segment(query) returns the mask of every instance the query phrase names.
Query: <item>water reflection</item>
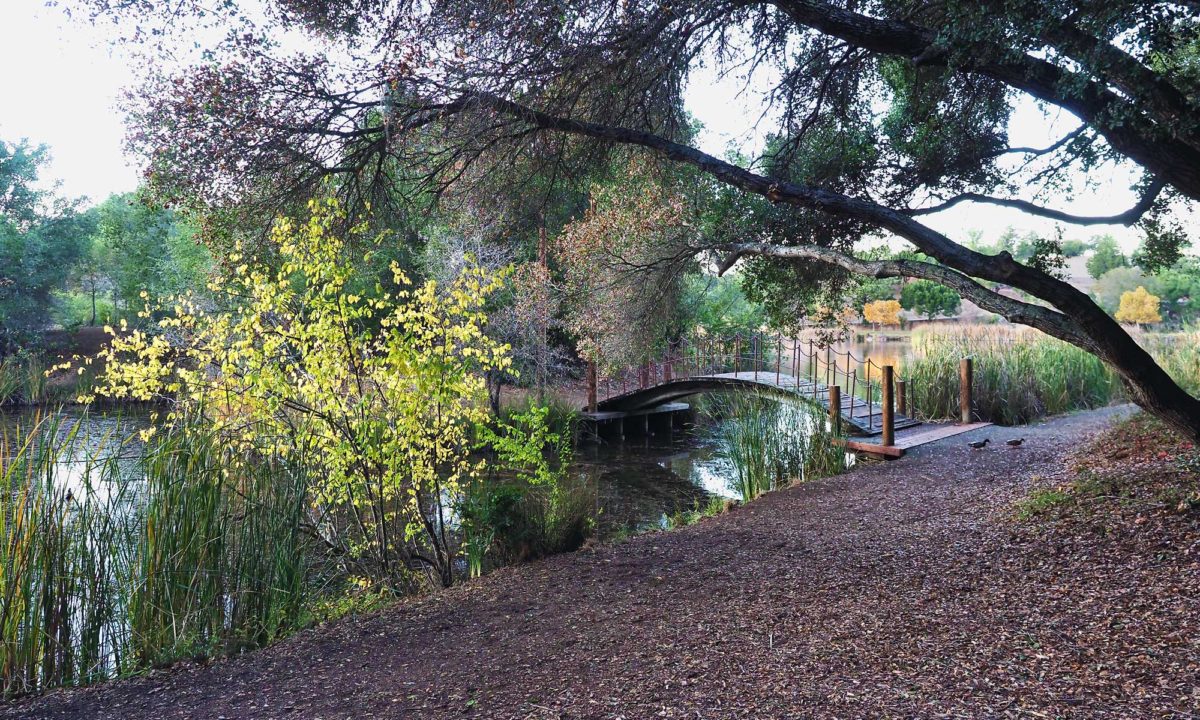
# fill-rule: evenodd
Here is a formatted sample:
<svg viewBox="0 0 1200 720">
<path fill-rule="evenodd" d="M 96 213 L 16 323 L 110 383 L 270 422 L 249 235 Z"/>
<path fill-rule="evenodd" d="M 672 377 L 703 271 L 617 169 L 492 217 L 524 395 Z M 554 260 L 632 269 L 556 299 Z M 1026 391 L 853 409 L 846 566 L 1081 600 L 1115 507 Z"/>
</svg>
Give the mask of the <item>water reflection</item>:
<svg viewBox="0 0 1200 720">
<path fill-rule="evenodd" d="M 138 432 L 149 425 L 148 410 L 90 411 L 69 407 L 59 410 L 25 410 L 0 412 L 0 436 L 3 440 L 3 466 L 7 465 L 19 448 L 29 441 L 32 433 L 41 434 L 53 429 L 58 458 L 53 467 L 53 479 L 55 484 L 68 490 L 78 498 L 88 494 L 96 500 L 105 502 L 118 490 L 113 483 L 123 483 L 135 477 L 142 450 Z M 99 472 L 99 466 L 110 462 L 115 472 Z"/>
</svg>

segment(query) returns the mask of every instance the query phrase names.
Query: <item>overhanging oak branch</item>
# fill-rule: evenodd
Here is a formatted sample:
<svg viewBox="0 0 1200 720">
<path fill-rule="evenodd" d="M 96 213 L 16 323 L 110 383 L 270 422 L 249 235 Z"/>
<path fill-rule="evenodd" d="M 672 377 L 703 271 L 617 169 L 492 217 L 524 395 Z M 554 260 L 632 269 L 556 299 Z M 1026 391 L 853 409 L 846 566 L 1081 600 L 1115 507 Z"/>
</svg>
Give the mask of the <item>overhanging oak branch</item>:
<svg viewBox="0 0 1200 720">
<path fill-rule="evenodd" d="M 768 243 L 740 243 L 719 248 L 728 253 L 718 267 L 719 274 L 726 272 L 741 258 L 750 255 L 766 256 L 775 258 L 811 260 L 839 267 L 856 274 L 878 278 L 905 277 L 932 281 L 953 289 L 982 308 L 1000 315 L 1011 321 L 1036 328 L 1050 335 L 1074 344 L 1090 348 L 1095 346 L 1067 316 L 1050 308 L 1029 303 L 1005 296 L 948 267 L 926 262 L 907 260 L 864 260 L 824 247 L 809 245 L 786 246 Z"/>
</svg>

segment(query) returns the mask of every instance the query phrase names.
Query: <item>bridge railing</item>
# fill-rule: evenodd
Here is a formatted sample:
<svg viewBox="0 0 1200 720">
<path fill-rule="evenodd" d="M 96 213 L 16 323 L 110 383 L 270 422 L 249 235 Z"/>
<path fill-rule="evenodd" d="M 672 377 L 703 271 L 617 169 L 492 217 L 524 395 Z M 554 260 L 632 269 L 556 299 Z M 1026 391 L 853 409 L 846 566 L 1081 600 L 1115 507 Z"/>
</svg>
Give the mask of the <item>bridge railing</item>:
<svg viewBox="0 0 1200 720">
<path fill-rule="evenodd" d="M 801 340 L 778 333 L 751 333 L 720 337 L 706 336 L 685 338 L 671 345 L 668 351 L 639 365 L 620 369 L 597 377 L 595 365 L 589 365 L 589 408 L 594 409 L 597 402 L 682 379 L 737 373 L 754 373 L 753 379 L 783 385 L 786 377 L 788 387 L 799 392 L 811 392 L 815 397 L 834 385 L 840 386 L 843 395 L 850 397 L 851 413 L 855 413 L 857 401 L 866 404 L 883 402 L 883 366 L 866 356 L 858 357 L 849 350 L 836 350 L 830 345 L 823 346 L 814 340 Z M 915 396 L 911 379 L 896 374 L 894 378 L 897 409 L 901 415 L 915 416 L 918 410 L 911 404 Z M 869 412 L 866 419 L 869 427 L 876 422 Z"/>
</svg>

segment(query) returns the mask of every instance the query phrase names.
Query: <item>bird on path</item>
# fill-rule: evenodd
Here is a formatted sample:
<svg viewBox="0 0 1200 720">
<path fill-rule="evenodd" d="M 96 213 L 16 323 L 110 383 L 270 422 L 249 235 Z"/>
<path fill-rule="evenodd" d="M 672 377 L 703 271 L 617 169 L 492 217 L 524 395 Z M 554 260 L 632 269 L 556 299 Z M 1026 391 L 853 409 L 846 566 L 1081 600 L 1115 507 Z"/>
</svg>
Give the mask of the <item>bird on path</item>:
<svg viewBox="0 0 1200 720">
<path fill-rule="evenodd" d="M 1010 439 L 1006 441 L 1006 444 L 1011 447 L 1018 447 L 1022 445 L 1024 441 L 1024 438 L 1019 438 L 1017 439 Z"/>
<path fill-rule="evenodd" d="M 990 438 L 985 438 L 984 440 L 978 441 L 969 442 L 968 446 L 973 449 L 982 449 L 990 442 Z"/>
</svg>

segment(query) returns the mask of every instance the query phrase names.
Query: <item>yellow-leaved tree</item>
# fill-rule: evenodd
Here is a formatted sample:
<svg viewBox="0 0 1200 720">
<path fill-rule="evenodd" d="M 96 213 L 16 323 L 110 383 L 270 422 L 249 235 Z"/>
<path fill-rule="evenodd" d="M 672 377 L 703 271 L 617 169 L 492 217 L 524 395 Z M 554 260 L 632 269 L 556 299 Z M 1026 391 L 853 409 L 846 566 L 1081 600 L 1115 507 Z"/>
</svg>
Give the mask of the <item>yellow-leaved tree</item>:
<svg viewBox="0 0 1200 720">
<path fill-rule="evenodd" d="M 1120 323 L 1148 324 L 1161 322 L 1160 305 L 1160 298 L 1150 293 L 1142 286 L 1138 286 L 1135 290 L 1124 292 L 1120 299 L 1120 304 L 1115 317 Z"/>
<path fill-rule="evenodd" d="M 314 533 L 360 574 L 395 587 L 412 584 L 414 568 L 445 586 L 453 582 L 456 548 L 450 529 L 455 502 L 484 466 L 475 450 L 477 430 L 489 421 L 484 374 L 508 367 L 507 348 L 485 335 L 485 304 L 503 279 L 469 266 L 445 288 L 432 281 L 416 286 L 393 264 L 391 290 L 373 281 L 365 284 L 346 260 L 350 245 L 337 230 L 346 221 L 335 200 L 313 201 L 307 223 L 279 220 L 272 233 L 281 261 L 273 266 L 234 254 L 229 259 L 233 269 L 229 277 L 210 285 L 219 310 L 208 310 L 193 296 L 145 307 L 145 317 L 161 317 L 154 332 L 115 333 L 102 359 L 107 364 L 97 392 L 114 399 L 166 400 L 173 408 L 164 421 L 201 417 L 236 451 L 294 458 L 311 469 L 310 512 Z M 364 234 L 362 225 L 351 230 L 347 238 Z"/>
<path fill-rule="evenodd" d="M 895 300 L 878 300 L 864 304 L 863 313 L 864 320 L 873 325 L 896 326 L 900 324 L 900 318 L 901 304 Z"/>
</svg>

